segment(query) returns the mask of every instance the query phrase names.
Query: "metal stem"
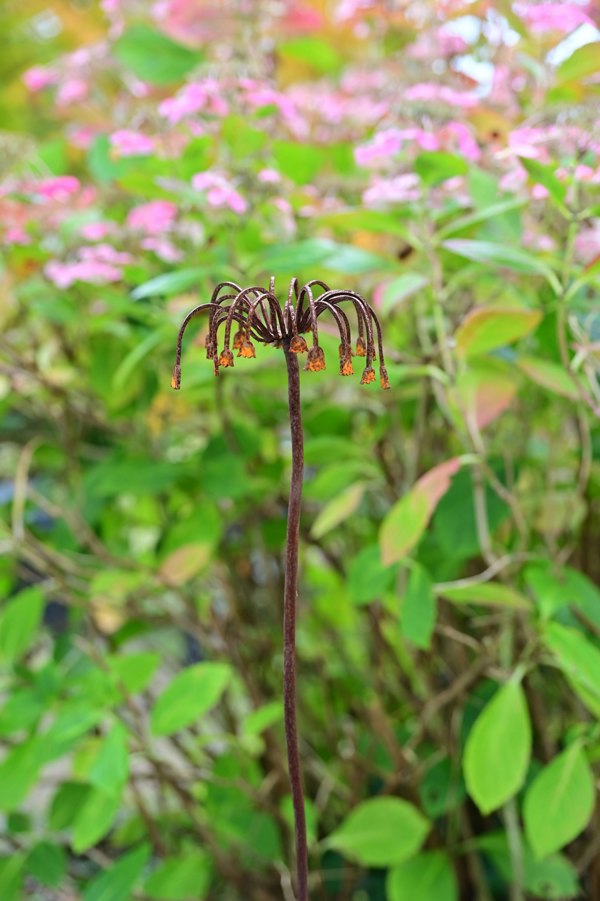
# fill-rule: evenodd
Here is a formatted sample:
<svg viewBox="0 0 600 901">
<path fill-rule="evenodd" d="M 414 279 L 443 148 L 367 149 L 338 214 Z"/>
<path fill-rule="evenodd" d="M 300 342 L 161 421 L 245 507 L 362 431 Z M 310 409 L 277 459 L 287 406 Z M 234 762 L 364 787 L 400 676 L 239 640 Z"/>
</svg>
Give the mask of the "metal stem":
<svg viewBox="0 0 600 901">
<path fill-rule="evenodd" d="M 283 344 L 288 376 L 288 395 L 292 453 L 292 470 L 290 486 L 286 543 L 283 637 L 284 645 L 284 717 L 288 764 L 294 815 L 294 826 L 296 850 L 297 901 L 308 901 L 308 858 L 302 775 L 299 751 L 296 708 L 296 622 L 299 532 L 302 494 L 304 457 L 298 356 L 290 350 L 288 337 Z"/>
</svg>

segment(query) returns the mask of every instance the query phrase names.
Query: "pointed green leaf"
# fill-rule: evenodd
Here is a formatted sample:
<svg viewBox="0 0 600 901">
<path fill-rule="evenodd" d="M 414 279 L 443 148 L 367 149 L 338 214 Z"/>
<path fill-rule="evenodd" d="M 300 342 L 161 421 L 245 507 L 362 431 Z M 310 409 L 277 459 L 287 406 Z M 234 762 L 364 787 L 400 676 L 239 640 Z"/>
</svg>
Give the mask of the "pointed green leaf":
<svg viewBox="0 0 600 901">
<path fill-rule="evenodd" d="M 12 663 L 19 659 L 28 648 L 41 621 L 44 603 L 44 597 L 39 588 L 33 587 L 22 590 L 5 604 L 0 613 L 0 661 L 7 663 Z"/>
<path fill-rule="evenodd" d="M 365 866 L 384 867 L 398 864 L 409 858 L 419 850 L 431 827 L 429 821 L 410 803 L 396 798 L 384 797 L 369 800 L 356 807 L 336 830 L 326 839 L 326 845 L 338 851 L 343 855 Z"/>
<path fill-rule="evenodd" d="M 386 885 L 388 901 L 458 901 L 458 885 L 454 869 L 451 862 L 445 853 L 438 851 L 422 853 L 390 870 Z"/>
<path fill-rule="evenodd" d="M 151 715 L 151 730 L 154 735 L 169 735 L 194 723 L 209 711 L 218 701 L 226 688 L 231 676 L 231 668 L 228 664 L 215 662 L 204 662 L 187 668 L 176 676 L 157 700 Z"/>
<path fill-rule="evenodd" d="M 435 624 L 437 608 L 435 596 L 433 592 L 433 583 L 427 571 L 421 565 L 415 564 L 411 567 L 406 587 L 401 601 L 400 616 L 401 634 L 415 646 L 422 649 L 429 649 L 431 645 L 431 638 Z"/>
<path fill-rule="evenodd" d="M 410 491 L 396 502 L 384 519 L 380 531 L 380 545 L 383 565 L 390 565 L 402 559 L 420 540 L 440 499 L 450 487 L 452 477 L 460 468 L 460 459 L 454 458 L 435 467 L 420 478 Z"/>
<path fill-rule="evenodd" d="M 468 737 L 465 748 L 463 764 L 467 790 L 483 814 L 488 814 L 500 807 L 517 793 L 525 780 L 531 752 L 531 728 L 526 699 L 522 688 L 515 678 L 500 688 L 478 717 Z"/>
<path fill-rule="evenodd" d="M 315 520 L 311 532 L 314 538 L 319 539 L 333 528 L 347 519 L 356 511 L 360 504 L 365 490 L 365 484 L 359 482 L 350 486 L 341 492 L 322 509 Z"/>
<path fill-rule="evenodd" d="M 537 858 L 542 858 L 558 850 L 571 841 L 587 826 L 593 811 L 595 799 L 594 778 L 580 744 L 574 743 L 552 761 L 538 774 L 525 795 L 523 810 L 527 839 Z"/>
<path fill-rule="evenodd" d="M 454 336 L 458 354 L 466 357 L 485 353 L 512 343 L 533 331 L 541 320 L 542 314 L 538 311 L 515 308 L 488 307 L 490 308 L 477 308 L 469 312 L 458 328 Z"/>
<path fill-rule="evenodd" d="M 83 894 L 83 901 L 128 901 L 132 896 L 132 890 L 150 856 L 150 850 L 147 845 L 143 845 L 125 855 L 108 869 L 92 880 L 88 885 Z"/>
</svg>

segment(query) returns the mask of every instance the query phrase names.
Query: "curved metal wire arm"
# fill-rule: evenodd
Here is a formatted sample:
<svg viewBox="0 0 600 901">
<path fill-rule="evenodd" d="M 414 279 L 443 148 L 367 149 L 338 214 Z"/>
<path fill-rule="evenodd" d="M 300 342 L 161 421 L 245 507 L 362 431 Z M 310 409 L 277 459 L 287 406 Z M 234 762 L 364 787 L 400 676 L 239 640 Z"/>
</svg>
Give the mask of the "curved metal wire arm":
<svg viewBox="0 0 600 901">
<path fill-rule="evenodd" d="M 208 317 L 208 331 L 205 342 L 207 357 L 213 361 L 215 376 L 219 375 L 220 369 L 234 367 L 234 356 L 252 358 L 256 356 L 255 343 L 284 347 L 296 354 L 308 354 L 304 370 L 319 371 L 326 368 L 325 354 L 319 343 L 318 320 L 325 313 L 329 314 L 338 330 L 340 338 L 339 356 L 340 374 L 346 377 L 354 373 L 352 356 L 366 357 L 361 379 L 361 385 L 376 381 L 373 363 L 379 356 L 379 375 L 381 388 L 389 389 L 390 385 L 384 359 L 381 327 L 375 311 L 360 294 L 350 290 L 332 290 L 321 280 L 313 279 L 300 288 L 297 279 L 292 279 L 283 305 L 275 293 L 275 280 L 271 277 L 268 289 L 259 286 L 242 287 L 230 281 L 222 282 L 215 287 L 210 301 L 195 308 L 185 317 L 178 333 L 176 357 L 171 384 L 176 391 L 180 388 L 182 341 L 188 325 L 194 318 L 205 313 Z M 357 326 L 356 344 L 353 350 L 350 319 L 341 306 L 349 303 L 354 309 Z M 219 340 L 221 331 L 223 341 L 219 352 Z M 303 337 L 310 334 L 311 344 Z M 231 335 L 235 323 L 236 331 Z"/>
</svg>

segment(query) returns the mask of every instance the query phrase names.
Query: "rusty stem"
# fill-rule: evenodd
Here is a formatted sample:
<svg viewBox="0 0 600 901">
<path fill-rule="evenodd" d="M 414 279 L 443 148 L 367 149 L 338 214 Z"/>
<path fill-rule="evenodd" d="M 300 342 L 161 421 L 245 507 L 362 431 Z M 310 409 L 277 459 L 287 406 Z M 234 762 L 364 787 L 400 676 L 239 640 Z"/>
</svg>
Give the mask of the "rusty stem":
<svg viewBox="0 0 600 901">
<path fill-rule="evenodd" d="M 287 366 L 288 380 L 288 396 L 292 452 L 292 469 L 290 485 L 286 542 L 283 631 L 284 657 L 284 720 L 289 774 L 294 814 L 294 826 L 296 851 L 297 901 L 308 901 L 308 859 L 304 800 L 298 738 L 296 706 L 296 623 L 299 533 L 303 478 L 304 457 L 298 356 L 290 350 L 290 339 L 284 339 L 283 346 Z"/>
</svg>

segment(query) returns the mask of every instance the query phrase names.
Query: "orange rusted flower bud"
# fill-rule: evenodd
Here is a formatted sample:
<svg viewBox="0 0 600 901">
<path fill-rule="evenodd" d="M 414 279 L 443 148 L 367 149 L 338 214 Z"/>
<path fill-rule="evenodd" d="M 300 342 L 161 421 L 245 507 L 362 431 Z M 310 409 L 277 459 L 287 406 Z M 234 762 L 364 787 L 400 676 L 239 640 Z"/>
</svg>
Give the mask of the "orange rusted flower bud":
<svg viewBox="0 0 600 901">
<path fill-rule="evenodd" d="M 244 340 L 239 349 L 238 356 L 241 357 L 251 358 L 255 358 L 256 356 L 255 348 L 252 342 L 248 340 Z"/>
<path fill-rule="evenodd" d="M 290 342 L 290 351 L 296 353 L 306 353 L 308 350 L 308 346 L 306 340 L 300 335 L 294 335 Z"/>
<path fill-rule="evenodd" d="M 391 388 L 388 375 L 386 368 L 383 365 L 380 368 L 380 382 L 381 388 L 386 389 L 386 390 Z"/>
<path fill-rule="evenodd" d="M 376 378 L 374 369 L 370 366 L 364 369 L 361 379 L 360 384 L 368 384 L 374 382 Z"/>
<path fill-rule="evenodd" d="M 244 334 L 240 329 L 234 336 L 232 344 L 234 350 L 239 350 L 243 344 L 244 338 Z"/>
<path fill-rule="evenodd" d="M 221 353 L 218 359 L 218 365 L 225 368 L 234 366 L 234 360 L 232 351 L 229 349 L 224 349 Z"/>
<path fill-rule="evenodd" d="M 173 369 L 173 373 L 171 379 L 171 387 L 176 390 L 179 390 L 181 385 L 181 368 L 179 364 L 175 364 Z"/>
<path fill-rule="evenodd" d="M 340 361 L 340 372 L 342 376 L 349 376 L 354 374 L 354 371 L 351 358 L 349 355 Z"/>
<path fill-rule="evenodd" d="M 360 335 L 356 341 L 356 355 L 362 357 L 366 356 L 366 349 L 364 339 Z"/>
<path fill-rule="evenodd" d="M 310 371 L 320 371 L 326 368 L 324 352 L 322 348 L 318 345 L 313 345 L 308 352 L 307 362 L 304 369 Z"/>
</svg>

